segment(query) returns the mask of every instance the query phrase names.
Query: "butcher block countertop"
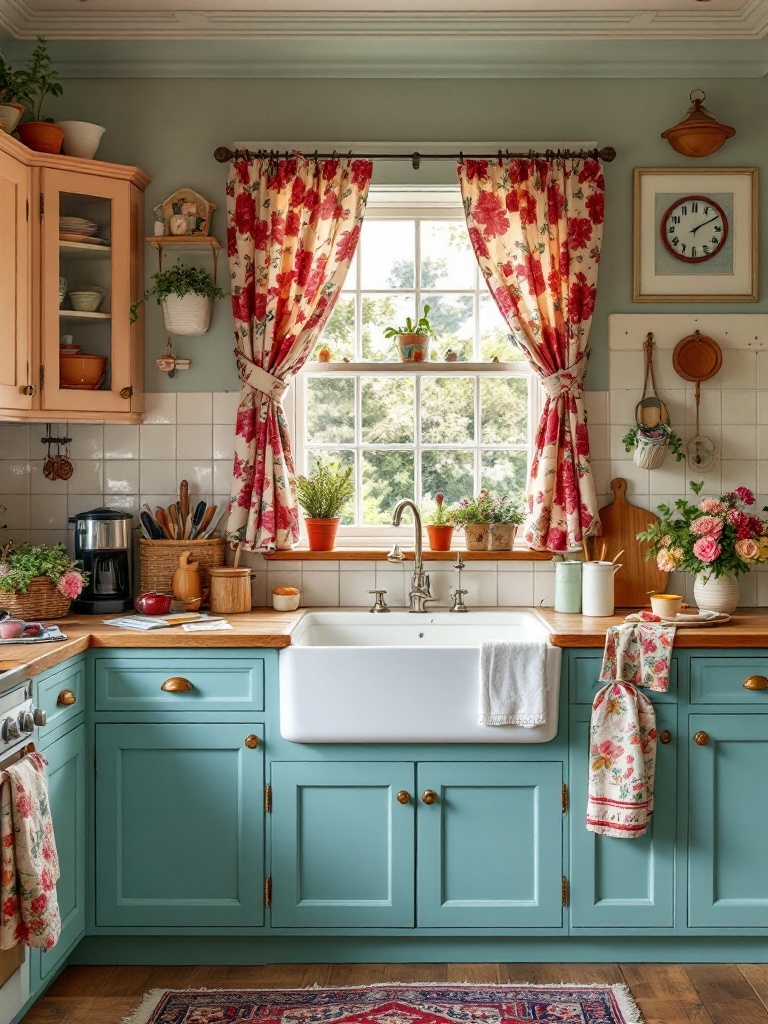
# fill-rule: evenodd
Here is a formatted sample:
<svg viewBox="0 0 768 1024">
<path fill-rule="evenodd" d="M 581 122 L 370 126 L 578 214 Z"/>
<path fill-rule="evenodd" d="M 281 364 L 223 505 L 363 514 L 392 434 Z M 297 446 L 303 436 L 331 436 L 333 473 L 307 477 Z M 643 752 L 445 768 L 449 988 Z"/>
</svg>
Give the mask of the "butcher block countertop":
<svg viewBox="0 0 768 1024">
<path fill-rule="evenodd" d="M 226 616 L 234 629 L 208 633 L 188 633 L 177 627 L 143 632 L 108 626 L 97 617 L 71 616 L 57 623 L 69 639 L 57 643 L 25 644 L 0 645 L 0 673 L 18 669 L 19 679 L 30 678 L 90 648 L 118 649 L 187 648 L 211 649 L 218 648 L 283 648 L 290 645 L 292 631 L 306 611 L 276 612 L 269 609 L 258 609 L 246 614 Z M 768 648 L 768 609 L 744 609 L 735 613 L 730 622 L 722 626 L 700 628 L 678 629 L 674 646 L 680 648 Z M 546 608 L 534 610 L 550 631 L 552 645 L 564 648 L 603 648 L 606 627 L 623 622 L 624 613 L 608 618 L 594 618 L 558 613 Z"/>
</svg>

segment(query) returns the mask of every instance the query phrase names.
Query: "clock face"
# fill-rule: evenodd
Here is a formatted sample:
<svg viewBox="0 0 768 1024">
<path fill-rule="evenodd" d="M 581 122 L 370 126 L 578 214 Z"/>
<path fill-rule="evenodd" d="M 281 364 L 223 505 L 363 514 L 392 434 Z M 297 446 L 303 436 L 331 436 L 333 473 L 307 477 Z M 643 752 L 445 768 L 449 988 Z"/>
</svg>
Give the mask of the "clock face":
<svg viewBox="0 0 768 1024">
<path fill-rule="evenodd" d="M 711 198 L 701 195 L 692 195 L 676 200 L 667 210 L 661 219 L 660 226 L 661 239 L 668 252 L 677 259 L 686 263 L 700 263 L 711 259 L 721 250 L 727 239 L 729 227 L 727 217 L 721 206 Z"/>
</svg>

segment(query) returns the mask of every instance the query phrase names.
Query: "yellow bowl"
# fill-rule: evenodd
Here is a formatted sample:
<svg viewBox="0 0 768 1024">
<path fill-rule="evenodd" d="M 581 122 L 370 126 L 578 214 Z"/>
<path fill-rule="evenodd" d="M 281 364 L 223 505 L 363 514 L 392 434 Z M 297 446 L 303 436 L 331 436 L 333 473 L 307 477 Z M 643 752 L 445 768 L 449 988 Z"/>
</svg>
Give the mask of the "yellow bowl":
<svg viewBox="0 0 768 1024">
<path fill-rule="evenodd" d="M 683 599 L 681 595 L 667 594 L 657 594 L 650 597 L 651 608 L 653 612 L 663 618 L 674 618 L 681 610 Z"/>
</svg>

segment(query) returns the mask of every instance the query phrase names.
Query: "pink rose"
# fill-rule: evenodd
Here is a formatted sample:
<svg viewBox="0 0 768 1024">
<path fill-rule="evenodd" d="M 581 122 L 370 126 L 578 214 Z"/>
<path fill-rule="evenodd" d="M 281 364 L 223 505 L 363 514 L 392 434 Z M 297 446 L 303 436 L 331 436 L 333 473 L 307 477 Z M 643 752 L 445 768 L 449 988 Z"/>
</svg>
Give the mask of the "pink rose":
<svg viewBox="0 0 768 1024">
<path fill-rule="evenodd" d="M 664 548 L 657 553 L 657 566 L 660 571 L 665 572 L 671 572 L 677 567 L 677 563 L 668 549 Z"/>
<path fill-rule="evenodd" d="M 700 506 L 703 512 L 713 515 L 721 514 L 727 511 L 727 506 L 720 499 L 706 498 L 701 501 Z"/>
<path fill-rule="evenodd" d="M 737 541 L 735 545 L 735 549 L 740 558 L 746 561 L 757 559 L 759 552 L 758 543 L 753 538 L 745 538 Z"/>
<path fill-rule="evenodd" d="M 704 536 L 697 540 L 693 546 L 693 554 L 702 562 L 706 564 L 710 564 L 718 558 L 722 551 L 721 545 L 711 536 Z"/>
<path fill-rule="evenodd" d="M 692 521 L 690 525 L 690 531 L 695 535 L 717 539 L 722 535 L 723 524 L 721 520 L 709 515 L 704 515 Z"/>
</svg>

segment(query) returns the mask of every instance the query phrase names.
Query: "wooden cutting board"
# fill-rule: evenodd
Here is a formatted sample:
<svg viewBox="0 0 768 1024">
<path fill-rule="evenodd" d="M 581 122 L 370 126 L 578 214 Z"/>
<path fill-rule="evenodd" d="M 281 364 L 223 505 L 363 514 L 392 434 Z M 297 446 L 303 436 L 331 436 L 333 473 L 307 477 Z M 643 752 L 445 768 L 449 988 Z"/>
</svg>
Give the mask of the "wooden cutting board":
<svg viewBox="0 0 768 1024">
<path fill-rule="evenodd" d="M 609 483 L 615 499 L 613 503 L 602 508 L 599 513 L 601 524 L 601 541 L 594 545 L 595 550 L 605 542 L 607 552 L 606 556 L 609 561 L 620 551 L 625 549 L 619 560 L 623 567 L 615 574 L 615 603 L 617 607 L 643 607 L 649 603 L 648 591 L 664 593 L 667 584 L 668 574 L 657 569 L 655 558 L 644 560 L 648 544 L 636 539 L 637 533 L 647 529 L 649 525 L 659 521 L 659 517 L 648 511 L 635 506 L 626 500 L 626 480 L 617 477 Z"/>
</svg>

